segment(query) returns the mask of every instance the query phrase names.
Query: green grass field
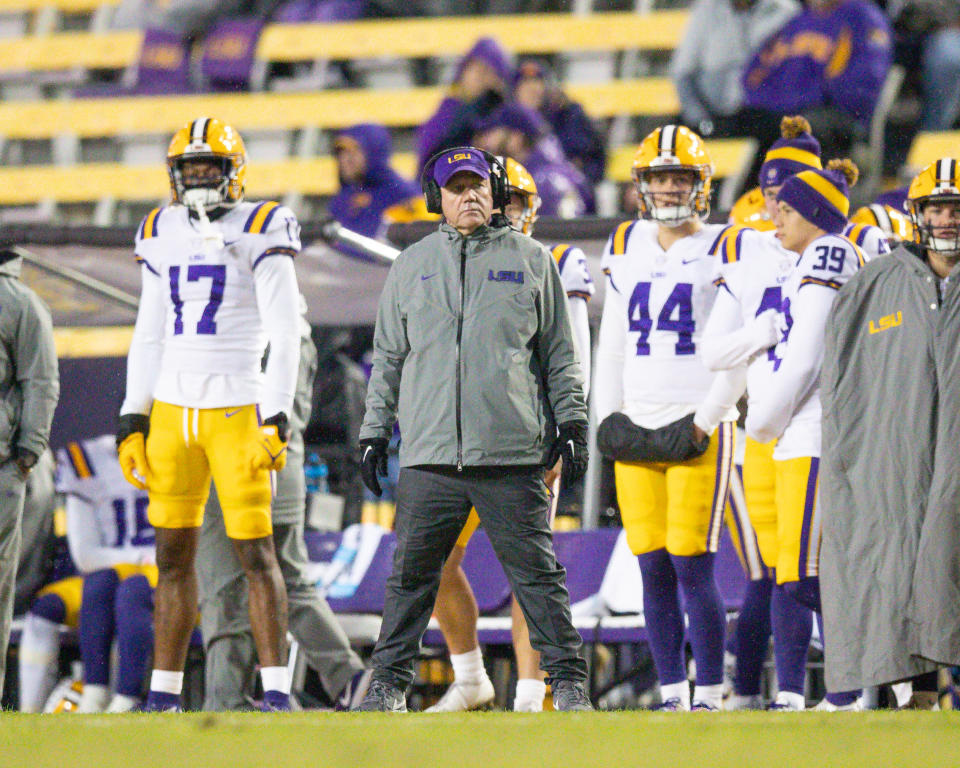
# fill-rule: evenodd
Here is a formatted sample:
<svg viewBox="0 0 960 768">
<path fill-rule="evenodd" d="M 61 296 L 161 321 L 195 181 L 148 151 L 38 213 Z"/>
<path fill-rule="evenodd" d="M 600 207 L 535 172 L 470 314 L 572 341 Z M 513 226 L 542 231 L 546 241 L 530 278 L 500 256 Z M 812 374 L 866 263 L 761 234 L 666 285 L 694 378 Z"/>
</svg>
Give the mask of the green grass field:
<svg viewBox="0 0 960 768">
<path fill-rule="evenodd" d="M 393 715 L 302 713 L 288 715 L 242 714 L 127 715 L 107 716 L 0 714 L 0 767 L 117 768 L 161 767 L 222 768 L 321 766 L 432 768 L 477 768 L 545 766 L 556 768 L 655 766 L 713 768 L 797 767 L 960 766 L 960 712 L 796 713 L 661 714 L 638 712 L 522 715 L 501 712 L 446 715 Z"/>
</svg>

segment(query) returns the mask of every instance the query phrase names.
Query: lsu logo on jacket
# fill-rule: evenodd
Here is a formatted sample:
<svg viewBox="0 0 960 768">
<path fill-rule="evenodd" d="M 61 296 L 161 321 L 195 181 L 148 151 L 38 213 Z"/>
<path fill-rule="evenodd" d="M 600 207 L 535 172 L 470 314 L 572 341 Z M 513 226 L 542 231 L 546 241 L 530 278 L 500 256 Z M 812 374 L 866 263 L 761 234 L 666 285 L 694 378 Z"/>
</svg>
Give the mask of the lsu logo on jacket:
<svg viewBox="0 0 960 768">
<path fill-rule="evenodd" d="M 495 272 L 493 270 L 489 270 L 488 275 L 488 280 L 498 282 L 511 282 L 519 284 L 524 284 L 524 271 L 506 271 L 506 270 Z"/>
<path fill-rule="evenodd" d="M 898 311 L 881 317 L 875 322 L 870 320 L 868 326 L 869 334 L 876 334 L 896 327 L 902 324 L 902 312 Z"/>
</svg>

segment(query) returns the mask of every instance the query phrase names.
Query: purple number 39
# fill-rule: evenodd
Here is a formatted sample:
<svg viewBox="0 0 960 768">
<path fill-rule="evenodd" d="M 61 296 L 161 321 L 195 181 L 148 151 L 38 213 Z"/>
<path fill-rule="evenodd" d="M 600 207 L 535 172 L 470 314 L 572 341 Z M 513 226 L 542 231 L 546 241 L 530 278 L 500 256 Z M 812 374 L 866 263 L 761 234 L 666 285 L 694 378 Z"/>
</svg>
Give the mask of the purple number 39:
<svg viewBox="0 0 960 768">
<path fill-rule="evenodd" d="M 211 335 L 216 333 L 215 315 L 223 300 L 226 274 L 226 265 L 214 265 L 196 264 L 188 266 L 187 273 L 187 282 L 195 282 L 205 278 L 211 279 L 211 287 L 209 299 L 197 324 L 196 333 L 201 334 Z M 184 331 L 182 314 L 183 306 L 183 301 L 180 296 L 180 266 L 170 266 L 169 271 L 169 281 L 172 301 L 174 308 L 174 335 L 180 335 Z"/>
</svg>

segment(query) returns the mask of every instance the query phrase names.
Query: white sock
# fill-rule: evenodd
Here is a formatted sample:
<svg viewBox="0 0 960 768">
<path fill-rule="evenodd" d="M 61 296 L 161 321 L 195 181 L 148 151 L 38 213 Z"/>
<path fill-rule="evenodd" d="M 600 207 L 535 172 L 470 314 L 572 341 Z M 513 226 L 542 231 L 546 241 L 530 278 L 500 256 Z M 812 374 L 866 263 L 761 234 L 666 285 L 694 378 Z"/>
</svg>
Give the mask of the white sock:
<svg viewBox="0 0 960 768">
<path fill-rule="evenodd" d="M 688 710 L 690 706 L 690 694 L 689 683 L 685 680 L 677 683 L 660 686 L 661 701 L 665 702 L 673 698 L 678 698 Z"/>
<path fill-rule="evenodd" d="M 57 682 L 57 664 L 60 647 L 59 624 L 29 613 L 25 620 L 19 649 L 19 691 L 20 711 L 37 713 L 42 711 L 45 703 Z"/>
<path fill-rule="evenodd" d="M 276 667 L 261 667 L 260 673 L 263 689 L 265 691 L 278 691 L 285 694 L 289 694 L 290 690 L 290 682 L 287 667 L 282 666 Z"/>
<path fill-rule="evenodd" d="M 184 673 L 171 671 L 167 670 L 153 669 L 151 677 L 150 690 L 153 691 L 178 695 L 182 692 Z"/>
<path fill-rule="evenodd" d="M 803 695 L 798 693 L 783 691 L 779 691 L 776 698 L 776 703 L 781 704 L 786 704 L 796 709 L 801 710 L 805 710 L 805 699 Z"/>
<path fill-rule="evenodd" d="M 907 681 L 905 682 L 897 683 L 890 685 L 896 698 L 897 706 L 900 707 L 906 705 L 909 701 L 913 693 L 912 685 L 912 681 Z"/>
<path fill-rule="evenodd" d="M 546 695 L 546 684 L 543 680 L 535 679 L 518 679 L 516 689 L 514 703 L 514 710 L 518 711 L 528 704 L 538 705 L 542 708 L 543 701 Z"/>
<path fill-rule="evenodd" d="M 700 685 L 696 685 L 694 691 L 693 701 L 708 704 L 718 709 L 722 708 L 723 690 L 723 685 L 720 684 L 704 686 Z"/>
<path fill-rule="evenodd" d="M 482 682 L 487 676 L 483 663 L 483 658 L 479 647 L 462 654 L 451 654 L 450 659 L 453 669 L 455 682 L 470 684 Z"/>
<path fill-rule="evenodd" d="M 108 705 L 111 695 L 109 688 L 103 685 L 85 683 L 83 689 L 78 707 L 76 712 L 83 713 L 99 713 L 104 711 Z"/>
<path fill-rule="evenodd" d="M 131 711 L 140 703 L 140 699 L 121 694 L 115 694 L 106 711 L 108 713 L 122 713 Z"/>
</svg>

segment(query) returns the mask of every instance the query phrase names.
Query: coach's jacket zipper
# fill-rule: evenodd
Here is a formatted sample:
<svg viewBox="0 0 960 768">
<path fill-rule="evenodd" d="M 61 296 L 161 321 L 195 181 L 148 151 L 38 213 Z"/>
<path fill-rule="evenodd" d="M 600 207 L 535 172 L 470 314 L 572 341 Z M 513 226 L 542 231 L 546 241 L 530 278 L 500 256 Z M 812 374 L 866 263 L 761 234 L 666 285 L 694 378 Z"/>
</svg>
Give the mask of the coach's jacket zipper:
<svg viewBox="0 0 960 768">
<path fill-rule="evenodd" d="M 455 381 L 456 401 L 457 464 L 457 469 L 460 473 L 463 468 L 463 460 L 461 410 L 461 347 L 464 313 L 465 293 L 464 289 L 467 241 L 464 237 L 461 247 L 459 290 L 459 310 L 456 341 L 456 377 Z"/>
</svg>

